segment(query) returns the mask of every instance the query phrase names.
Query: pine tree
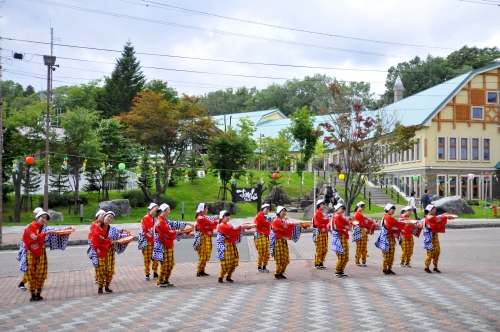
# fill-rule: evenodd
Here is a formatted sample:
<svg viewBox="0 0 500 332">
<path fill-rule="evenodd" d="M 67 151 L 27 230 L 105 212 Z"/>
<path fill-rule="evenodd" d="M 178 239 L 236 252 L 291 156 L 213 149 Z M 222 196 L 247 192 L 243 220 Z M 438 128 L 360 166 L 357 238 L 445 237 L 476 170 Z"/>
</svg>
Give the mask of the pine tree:
<svg viewBox="0 0 500 332">
<path fill-rule="evenodd" d="M 26 193 L 26 188 L 28 194 L 37 192 L 37 191 L 41 189 L 41 184 L 42 180 L 41 177 L 40 172 L 37 166 L 30 166 L 29 169 L 29 175 L 26 171 L 21 181 L 23 195 L 27 194 Z"/>
<path fill-rule="evenodd" d="M 71 190 L 69 185 L 68 186 L 69 180 L 68 172 L 63 172 L 59 167 L 54 173 L 54 171 L 50 174 L 49 185 L 50 189 L 51 187 L 51 192 L 54 192 L 60 194 L 61 194 Z"/>
<path fill-rule="evenodd" d="M 141 70 L 140 63 L 135 56 L 134 48 L 129 40 L 125 45 L 121 58 L 118 59 L 114 69 L 110 77 L 106 77 L 103 93 L 99 101 L 99 107 L 103 118 L 110 118 L 121 113 L 128 113 L 133 105 L 133 99 L 137 93 L 141 91 L 146 81 L 145 77 Z"/>
</svg>

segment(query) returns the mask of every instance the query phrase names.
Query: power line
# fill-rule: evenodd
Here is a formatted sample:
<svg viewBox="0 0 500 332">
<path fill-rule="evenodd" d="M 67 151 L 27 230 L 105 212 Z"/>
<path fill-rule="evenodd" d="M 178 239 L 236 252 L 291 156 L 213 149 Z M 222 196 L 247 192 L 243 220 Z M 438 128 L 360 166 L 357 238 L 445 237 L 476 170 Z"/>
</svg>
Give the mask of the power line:
<svg viewBox="0 0 500 332">
<path fill-rule="evenodd" d="M 328 46 L 311 44 L 286 40 L 271 38 L 257 36 L 227 31 L 204 28 L 182 24 L 175 23 L 156 20 L 115 13 L 103 11 L 95 9 L 86 8 L 69 5 L 43 0 L 25 0 L 32 2 L 60 7 L 93 13 L 109 16 L 129 19 L 139 21 L 159 24 L 201 31 L 217 33 L 234 36 L 280 43 L 285 44 L 324 49 L 345 52 L 367 55 L 400 58 L 405 58 L 405 57 L 393 55 L 370 52 L 358 50 L 340 48 Z"/>
<path fill-rule="evenodd" d="M 139 5 L 143 5 L 149 7 L 162 8 L 161 6 L 171 8 L 179 11 L 196 14 L 209 16 L 247 23 L 292 31 L 293 31 L 324 36 L 347 39 L 367 42 L 380 43 L 392 45 L 409 46 L 411 47 L 424 48 L 443 49 L 448 50 L 454 50 L 456 49 L 434 46 L 420 45 L 385 41 L 346 36 L 314 31 L 288 27 L 270 24 L 247 20 L 235 18 L 216 14 L 193 10 L 189 9 L 165 4 L 146 0 L 142 0 L 143 2 L 148 3 L 159 5 L 159 6 L 154 6 L 145 4 L 136 3 L 131 1 L 121 0 L 120 1 L 134 4 Z"/>
<path fill-rule="evenodd" d="M 458 0 L 462 2 L 474 3 L 483 5 L 487 5 L 500 6 L 500 3 L 498 2 L 493 2 L 495 1 L 489 2 L 483 2 L 467 0 Z"/>
</svg>

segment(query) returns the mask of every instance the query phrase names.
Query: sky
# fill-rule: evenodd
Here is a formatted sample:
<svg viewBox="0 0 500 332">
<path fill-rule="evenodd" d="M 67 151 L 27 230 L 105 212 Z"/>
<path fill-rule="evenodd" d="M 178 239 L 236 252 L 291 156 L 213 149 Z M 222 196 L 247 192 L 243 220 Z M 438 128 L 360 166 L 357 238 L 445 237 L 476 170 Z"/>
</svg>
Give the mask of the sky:
<svg viewBox="0 0 500 332">
<path fill-rule="evenodd" d="M 41 55 L 50 53 L 50 31 L 52 26 L 55 39 L 53 53 L 59 66 L 53 74 L 53 86 L 82 84 L 109 76 L 128 39 L 138 52 L 157 55 L 136 54 L 146 78 L 165 80 L 181 94 L 202 95 L 214 90 L 247 86 L 262 89 L 273 83 L 283 84 L 287 79 L 302 78 L 320 73 L 342 80 L 370 82 L 373 93 L 382 94 L 385 90 L 384 82 L 389 68 L 416 56 L 425 57 L 429 54 L 443 57 L 465 45 L 483 47 L 500 46 L 500 0 L 438 0 L 399 1 L 393 0 L 310 1 L 260 0 L 249 1 L 89 0 L 2 0 L 0 4 L 0 45 L 2 52 L 3 80 L 14 80 L 25 87 L 30 84 L 37 90 L 45 90 L 47 71 Z M 13 52 L 24 53 L 24 60 L 13 59 Z M 249 64 L 248 62 L 283 65 L 287 66 Z M 327 68 L 305 68 L 296 66 L 323 67 Z M 12 39 L 32 41 L 41 43 L 17 41 Z M 80 47 L 68 47 L 56 44 L 71 45 Z M 199 58 L 225 61 L 206 61 Z"/>
</svg>

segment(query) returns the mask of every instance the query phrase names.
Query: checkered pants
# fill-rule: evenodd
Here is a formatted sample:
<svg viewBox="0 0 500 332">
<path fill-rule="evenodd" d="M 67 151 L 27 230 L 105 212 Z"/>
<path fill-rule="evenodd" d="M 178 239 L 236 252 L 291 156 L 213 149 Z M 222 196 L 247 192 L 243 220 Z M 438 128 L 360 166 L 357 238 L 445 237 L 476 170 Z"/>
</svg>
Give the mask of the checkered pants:
<svg viewBox="0 0 500 332">
<path fill-rule="evenodd" d="M 286 270 L 287 266 L 290 262 L 288 244 L 287 240 L 281 239 L 276 239 L 276 244 L 274 250 L 274 257 L 276 264 L 275 274 L 284 274 Z"/>
<path fill-rule="evenodd" d="M 24 275 L 24 277 L 29 284 L 29 289 L 32 294 L 41 293 L 43 289 L 45 281 L 48 275 L 48 262 L 46 254 L 45 245 L 42 250 L 41 256 L 36 256 L 32 254 L 29 250 L 26 251 L 27 261 L 27 265 L 28 269 Z"/>
<path fill-rule="evenodd" d="M 113 278 L 115 265 L 115 253 L 114 246 L 111 245 L 108 249 L 106 256 L 102 258 L 98 258 L 98 265 L 95 269 L 97 279 L 99 288 L 105 287 L 109 287 L 110 284 Z"/>
<path fill-rule="evenodd" d="M 219 274 L 219 278 L 224 278 L 227 274 L 227 277 L 231 278 L 232 274 L 235 270 L 239 263 L 239 256 L 236 244 L 231 243 L 227 238 L 224 242 L 226 247 L 225 254 L 225 258 L 220 261 L 221 269 Z"/>
<path fill-rule="evenodd" d="M 335 273 L 343 273 L 346 266 L 349 260 L 349 244 L 348 240 L 345 236 L 341 235 L 339 235 L 339 239 L 341 243 L 343 248 L 343 252 L 342 254 L 338 253 L 336 253 L 338 259 L 335 270 Z"/>
<path fill-rule="evenodd" d="M 316 237 L 316 241 L 315 243 L 316 249 L 314 265 L 316 266 L 316 265 L 324 263 L 328 250 L 328 233 L 326 232 L 320 232 Z"/>
<path fill-rule="evenodd" d="M 400 244 L 402 249 L 402 252 L 400 258 L 400 263 L 406 265 L 410 263 L 412 255 L 413 255 L 414 244 L 414 240 L 413 235 L 408 239 L 403 236 Z"/>
<path fill-rule="evenodd" d="M 152 244 L 148 241 L 147 245 L 146 247 L 142 249 L 142 251 L 144 262 L 144 271 L 145 275 L 150 275 L 150 268 L 151 260 L 152 262 L 152 269 L 154 273 L 158 273 L 158 261 L 156 260 L 152 260 L 152 259 L 153 251 L 153 244 Z"/>
<path fill-rule="evenodd" d="M 24 284 L 25 284 L 29 281 L 27 281 L 26 272 L 23 276 L 23 278 L 21 282 Z"/>
<path fill-rule="evenodd" d="M 199 259 L 197 267 L 197 272 L 201 272 L 205 270 L 206 264 L 210 259 L 212 250 L 212 237 L 204 234 L 201 234 L 201 243 L 199 247 L 197 249 Z"/>
<path fill-rule="evenodd" d="M 437 233 L 432 233 L 433 239 L 432 237 L 432 242 L 434 249 L 432 250 L 427 250 L 427 255 L 425 261 L 425 268 L 429 268 L 432 259 L 434 267 L 437 268 L 438 266 L 438 262 L 440 254 L 440 246 L 439 242 L 438 235 Z"/>
<path fill-rule="evenodd" d="M 382 263 L 383 271 L 388 271 L 386 270 L 392 269 L 392 265 L 393 265 L 396 246 L 396 241 L 392 234 L 388 234 L 387 236 L 388 240 L 390 246 L 388 252 L 386 252 L 382 251 L 383 261 Z"/>
<path fill-rule="evenodd" d="M 258 255 L 257 261 L 257 265 L 258 267 L 267 266 L 268 262 L 270 258 L 270 244 L 269 237 L 262 233 L 260 233 L 258 239 L 254 241 Z"/>
<path fill-rule="evenodd" d="M 360 263 L 360 258 L 362 262 L 362 263 L 366 263 L 367 258 L 368 256 L 367 251 L 368 253 L 367 247 L 369 239 L 368 240 L 368 235 L 364 228 L 361 228 L 361 231 L 362 237 L 360 240 L 356 241 L 356 247 L 355 262 L 356 264 Z"/>
<path fill-rule="evenodd" d="M 163 261 L 161 262 L 160 263 L 160 268 L 159 277 L 157 283 L 158 285 L 162 283 L 166 283 L 169 282 L 169 278 L 173 269 L 175 265 L 174 256 L 174 248 L 168 248 L 164 247 L 163 257 Z"/>
</svg>

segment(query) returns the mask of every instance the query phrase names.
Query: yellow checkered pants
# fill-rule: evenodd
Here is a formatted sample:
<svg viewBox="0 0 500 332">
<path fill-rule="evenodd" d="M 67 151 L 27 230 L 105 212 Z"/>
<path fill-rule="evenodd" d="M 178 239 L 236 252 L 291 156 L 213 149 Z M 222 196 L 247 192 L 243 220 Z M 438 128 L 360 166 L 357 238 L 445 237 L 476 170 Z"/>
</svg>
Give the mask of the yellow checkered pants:
<svg viewBox="0 0 500 332">
<path fill-rule="evenodd" d="M 201 272 L 205 270 L 206 264 L 210 259 L 212 250 L 212 237 L 204 234 L 201 234 L 201 243 L 199 247 L 197 249 L 199 259 L 197 267 L 197 273 Z"/>
<path fill-rule="evenodd" d="M 386 270 L 392 269 L 392 267 L 394 260 L 396 245 L 396 241 L 392 234 L 388 234 L 387 236 L 390 247 L 388 252 L 386 252 L 382 251 L 383 260 L 382 263 L 383 271 L 388 271 Z"/>
<path fill-rule="evenodd" d="M 224 278 L 227 274 L 227 277 L 231 278 L 232 274 L 235 270 L 239 263 L 239 256 L 236 244 L 231 243 L 227 238 L 224 242 L 226 247 L 224 260 L 220 260 L 221 269 L 219 274 L 219 278 Z"/>
<path fill-rule="evenodd" d="M 45 245 L 42 250 L 41 256 L 36 256 L 32 254 L 29 250 L 26 250 L 27 260 L 27 270 L 24 276 L 26 280 L 29 284 L 29 289 L 32 294 L 41 293 L 43 289 L 45 281 L 48 275 L 48 262 L 46 254 Z"/>
<path fill-rule="evenodd" d="M 425 261 L 425 268 L 429 268 L 432 259 L 434 267 L 435 268 L 439 267 L 438 266 L 438 262 L 440 254 L 440 245 L 437 233 L 433 233 L 432 237 L 432 242 L 434 249 L 432 250 L 427 250 L 427 255 Z"/>
<path fill-rule="evenodd" d="M 258 239 L 254 241 L 258 255 L 257 262 L 257 267 L 267 266 L 268 262 L 270 258 L 270 244 L 269 237 L 264 234 L 260 233 Z"/>
<path fill-rule="evenodd" d="M 356 241 L 356 247 L 355 262 L 356 264 L 360 263 L 360 258 L 362 263 L 366 263 L 367 258 L 368 256 L 367 252 L 368 252 L 367 248 L 369 239 L 368 238 L 368 233 L 366 232 L 364 228 L 361 228 L 362 237 L 360 240 Z"/>
<path fill-rule="evenodd" d="M 328 233 L 326 232 L 320 232 L 316 238 L 316 242 L 315 243 L 316 249 L 314 265 L 316 266 L 316 265 L 324 263 L 328 250 Z"/>
<path fill-rule="evenodd" d="M 174 248 L 168 248 L 164 247 L 163 257 L 163 261 L 161 262 L 160 263 L 160 268 L 159 277 L 157 283 L 158 285 L 162 283 L 166 283 L 169 282 L 169 278 L 175 265 L 174 256 Z"/>
<path fill-rule="evenodd" d="M 412 255 L 413 255 L 414 244 L 414 240 L 413 235 L 408 239 L 402 235 L 402 239 L 400 246 L 401 244 L 402 252 L 400 258 L 400 263 L 406 265 L 410 263 Z"/>
<path fill-rule="evenodd" d="M 27 281 L 26 272 L 23 276 L 23 278 L 21 282 L 25 284 L 29 281 Z"/>
<path fill-rule="evenodd" d="M 336 253 L 338 259 L 336 264 L 335 273 L 343 273 L 346 266 L 349 260 L 349 243 L 347 238 L 342 235 L 339 235 L 339 238 L 342 245 L 343 249 L 344 252 L 342 254 L 338 253 Z"/>
<path fill-rule="evenodd" d="M 113 278 L 115 265 L 115 252 L 114 247 L 112 244 L 108 249 L 106 256 L 102 258 L 98 258 L 98 265 L 95 269 L 97 279 L 99 288 L 105 287 L 109 287 L 110 284 Z"/>
<path fill-rule="evenodd" d="M 275 274 L 284 274 L 286 270 L 287 266 L 290 262 L 288 244 L 287 240 L 281 239 L 276 239 L 276 243 L 274 249 L 274 257 L 276 264 Z"/>
<path fill-rule="evenodd" d="M 152 259 L 153 251 L 153 244 L 152 244 L 148 242 L 147 247 L 143 248 L 142 251 L 144 262 L 144 271 L 145 275 L 149 276 L 150 274 L 150 266 L 152 260 L 152 262 L 152 269 L 154 273 L 158 273 L 158 261 Z"/>
</svg>

